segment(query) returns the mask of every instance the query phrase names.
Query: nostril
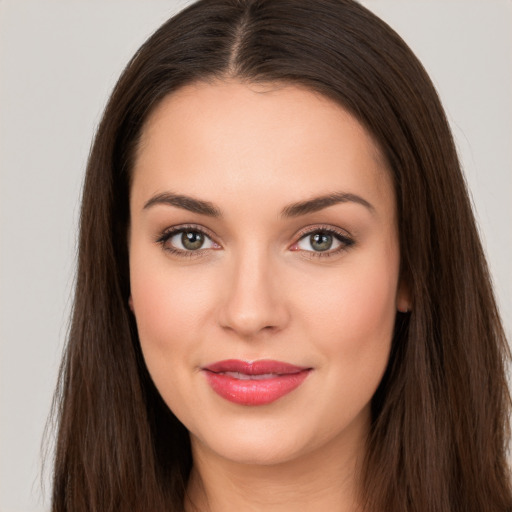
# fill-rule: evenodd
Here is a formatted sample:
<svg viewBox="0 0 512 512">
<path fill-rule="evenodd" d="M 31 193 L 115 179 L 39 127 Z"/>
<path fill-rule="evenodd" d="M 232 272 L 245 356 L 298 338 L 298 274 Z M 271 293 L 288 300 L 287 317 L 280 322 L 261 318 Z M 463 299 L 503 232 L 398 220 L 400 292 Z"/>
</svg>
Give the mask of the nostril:
<svg viewBox="0 0 512 512">
<path fill-rule="evenodd" d="M 259 308 L 254 308 L 248 311 L 242 311 L 241 308 L 226 308 L 221 314 L 219 323 L 224 329 L 232 331 L 243 337 L 253 337 L 265 333 L 270 334 L 281 330 L 287 323 L 287 316 L 283 309 L 275 306 L 267 309 Z"/>
</svg>

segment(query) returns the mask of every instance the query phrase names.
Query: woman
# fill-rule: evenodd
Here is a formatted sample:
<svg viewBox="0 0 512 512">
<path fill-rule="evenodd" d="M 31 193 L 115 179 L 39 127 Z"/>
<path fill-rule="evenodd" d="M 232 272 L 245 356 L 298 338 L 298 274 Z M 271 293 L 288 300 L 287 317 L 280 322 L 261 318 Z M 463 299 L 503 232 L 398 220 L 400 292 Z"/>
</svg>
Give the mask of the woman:
<svg viewBox="0 0 512 512">
<path fill-rule="evenodd" d="M 324 0 L 309 3 L 286 0 L 211 0 L 194 3 L 159 29 L 136 54 L 119 80 L 107 107 L 90 156 L 83 198 L 78 271 L 73 318 L 60 384 L 60 422 L 56 456 L 53 510 L 180 510 L 499 511 L 510 510 L 512 502 L 505 450 L 508 439 L 509 397 L 503 368 L 508 352 L 463 179 L 445 116 L 429 78 L 409 49 L 390 28 L 358 4 L 347 0 Z"/>
</svg>

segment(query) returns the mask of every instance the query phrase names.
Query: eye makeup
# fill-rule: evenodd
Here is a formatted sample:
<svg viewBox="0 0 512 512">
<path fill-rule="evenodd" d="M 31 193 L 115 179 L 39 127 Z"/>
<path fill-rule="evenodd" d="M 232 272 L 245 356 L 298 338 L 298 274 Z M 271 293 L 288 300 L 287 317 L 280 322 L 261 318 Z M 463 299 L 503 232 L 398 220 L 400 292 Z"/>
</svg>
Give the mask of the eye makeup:
<svg viewBox="0 0 512 512">
<path fill-rule="evenodd" d="M 175 256 L 187 258 L 194 257 L 199 257 L 209 250 L 216 250 L 221 249 L 220 245 L 214 242 L 212 234 L 204 227 L 194 224 L 173 226 L 164 230 L 157 238 L 155 242 L 159 244 L 163 250 Z"/>
<path fill-rule="evenodd" d="M 298 240 L 289 249 L 293 251 L 301 251 L 307 258 L 325 258 L 335 256 L 349 249 L 355 244 L 355 240 L 344 231 L 335 228 L 329 225 L 314 225 L 301 230 L 298 235 Z M 305 249 L 301 243 L 304 242 L 308 243 L 308 240 L 312 250 Z M 319 250 L 313 250 L 315 245 Z"/>
<path fill-rule="evenodd" d="M 159 244 L 163 250 L 175 256 L 188 258 L 204 256 L 208 250 L 219 250 L 223 247 L 215 241 L 211 232 L 202 226 L 194 224 L 171 226 L 158 235 L 155 242 Z M 355 240 L 342 230 L 326 225 L 315 225 L 301 230 L 297 236 L 297 241 L 290 246 L 289 250 L 303 253 L 307 258 L 323 258 L 335 256 L 355 245 Z"/>
</svg>

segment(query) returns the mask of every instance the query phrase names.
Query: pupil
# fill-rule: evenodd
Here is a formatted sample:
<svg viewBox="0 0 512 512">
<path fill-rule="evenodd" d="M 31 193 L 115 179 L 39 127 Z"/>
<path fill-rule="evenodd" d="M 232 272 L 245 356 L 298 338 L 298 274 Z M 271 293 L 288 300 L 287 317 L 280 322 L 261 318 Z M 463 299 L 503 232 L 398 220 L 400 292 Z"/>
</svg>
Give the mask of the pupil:
<svg viewBox="0 0 512 512">
<path fill-rule="evenodd" d="M 325 251 L 331 248 L 333 241 L 333 236 L 325 233 L 317 233 L 313 235 L 312 234 L 311 245 L 315 250 L 320 251 Z"/>
<path fill-rule="evenodd" d="M 199 249 L 203 245 L 204 239 L 204 234 L 197 232 L 183 232 L 181 239 L 183 245 L 186 249 L 193 250 Z"/>
</svg>

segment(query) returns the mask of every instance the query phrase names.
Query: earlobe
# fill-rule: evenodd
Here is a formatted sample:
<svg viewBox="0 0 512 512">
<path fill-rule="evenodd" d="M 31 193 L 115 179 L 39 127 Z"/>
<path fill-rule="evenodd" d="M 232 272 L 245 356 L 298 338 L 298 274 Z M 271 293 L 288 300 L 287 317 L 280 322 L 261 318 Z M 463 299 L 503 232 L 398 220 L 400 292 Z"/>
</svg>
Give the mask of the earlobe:
<svg viewBox="0 0 512 512">
<path fill-rule="evenodd" d="M 403 313 L 409 313 L 412 308 L 412 303 L 409 288 L 405 281 L 401 280 L 398 288 L 396 300 L 396 308 L 398 312 Z"/>
<path fill-rule="evenodd" d="M 133 300 L 131 294 L 128 299 L 128 304 L 131 311 L 134 312 Z"/>
</svg>

